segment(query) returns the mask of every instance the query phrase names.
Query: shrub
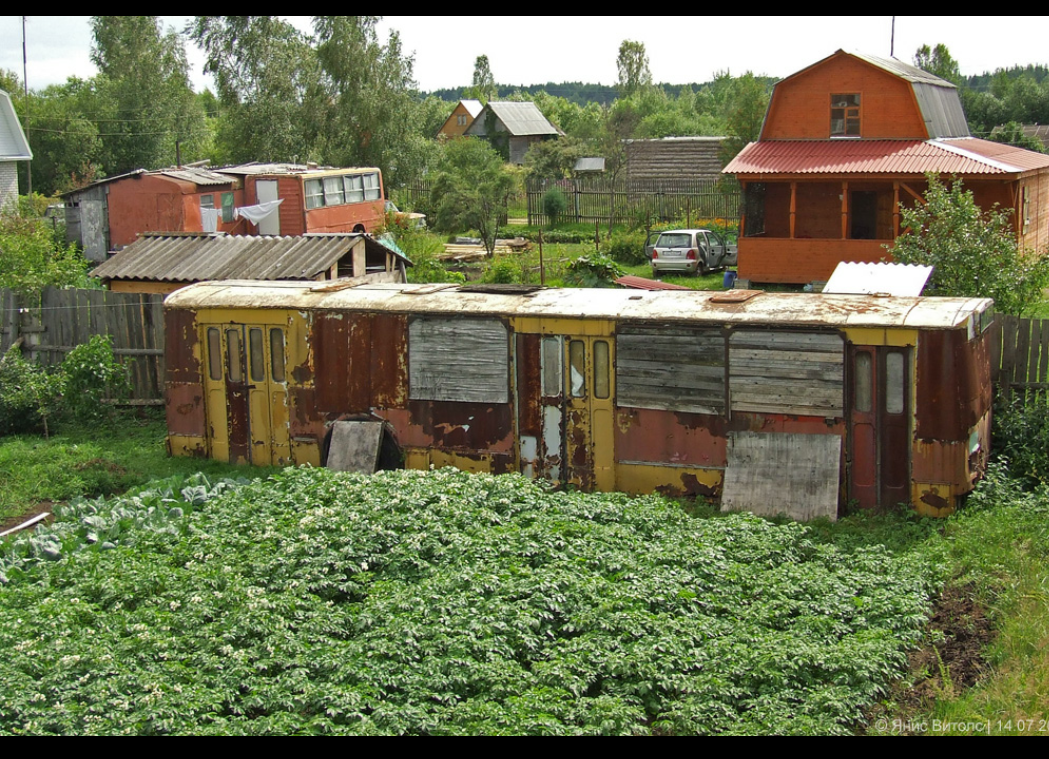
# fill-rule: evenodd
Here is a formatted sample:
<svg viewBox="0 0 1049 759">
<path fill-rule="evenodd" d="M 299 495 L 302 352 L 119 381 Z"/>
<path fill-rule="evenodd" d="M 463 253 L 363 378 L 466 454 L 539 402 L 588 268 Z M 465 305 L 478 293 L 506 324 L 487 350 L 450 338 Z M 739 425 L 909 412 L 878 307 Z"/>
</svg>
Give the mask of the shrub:
<svg viewBox="0 0 1049 759">
<path fill-rule="evenodd" d="M 0 360 L 0 436 L 18 434 L 48 432 L 48 420 L 59 411 L 64 387 L 64 378 L 61 374 L 48 371 L 24 358 L 18 347 L 11 347 Z"/>
<path fill-rule="evenodd" d="M 524 283 L 525 279 L 521 264 L 516 258 L 508 256 L 499 256 L 492 261 L 484 276 L 484 282 L 492 284 L 513 284 Z"/>
<path fill-rule="evenodd" d="M 598 254 L 596 255 L 582 256 L 569 265 L 564 278 L 567 283 L 575 286 L 588 288 L 613 286 L 616 279 L 623 276 L 624 272 L 615 262 L 606 256 Z"/>
<path fill-rule="evenodd" d="M 992 449 L 1006 464 L 1012 476 L 1023 481 L 1029 486 L 1049 484 L 1049 397 L 1044 393 L 1033 393 L 1028 397 L 1017 397 L 1008 402 L 1001 399 L 995 407 Z"/>
<path fill-rule="evenodd" d="M 647 263 L 647 257 L 645 251 L 645 243 L 647 236 L 643 231 L 624 231 L 618 230 L 602 242 L 601 249 L 603 253 L 617 262 L 631 266 Z"/>
<path fill-rule="evenodd" d="M 551 226 L 555 226 L 567 211 L 568 207 L 567 199 L 561 189 L 555 186 L 549 189 L 543 196 L 542 203 L 544 212 L 550 220 Z"/>
<path fill-rule="evenodd" d="M 87 342 L 76 347 L 68 354 L 62 365 L 62 371 L 65 376 L 65 389 L 64 410 L 75 420 L 85 422 L 97 420 L 106 415 L 108 407 L 103 404 L 103 399 L 126 398 L 130 393 L 130 382 L 127 368 L 116 359 L 109 336 L 96 335 Z"/>
</svg>

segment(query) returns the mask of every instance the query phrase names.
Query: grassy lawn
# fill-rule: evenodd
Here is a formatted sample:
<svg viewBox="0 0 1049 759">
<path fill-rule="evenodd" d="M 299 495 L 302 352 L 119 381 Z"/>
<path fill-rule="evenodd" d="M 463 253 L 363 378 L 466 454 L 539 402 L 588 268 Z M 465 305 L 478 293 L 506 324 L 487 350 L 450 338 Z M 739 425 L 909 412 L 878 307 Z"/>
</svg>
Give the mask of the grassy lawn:
<svg viewBox="0 0 1049 759">
<path fill-rule="evenodd" d="M 0 438 L 0 524 L 31 510 L 42 502 L 61 502 L 77 496 L 94 497 L 117 494 L 150 481 L 177 475 L 188 475 L 201 471 L 210 476 L 254 477 L 267 474 L 275 470 L 237 467 L 209 460 L 168 457 L 165 446 L 166 424 L 161 413 L 149 412 L 144 417 L 124 413 L 112 422 L 95 427 L 63 426 L 48 439 L 36 436 L 13 436 Z"/>
</svg>

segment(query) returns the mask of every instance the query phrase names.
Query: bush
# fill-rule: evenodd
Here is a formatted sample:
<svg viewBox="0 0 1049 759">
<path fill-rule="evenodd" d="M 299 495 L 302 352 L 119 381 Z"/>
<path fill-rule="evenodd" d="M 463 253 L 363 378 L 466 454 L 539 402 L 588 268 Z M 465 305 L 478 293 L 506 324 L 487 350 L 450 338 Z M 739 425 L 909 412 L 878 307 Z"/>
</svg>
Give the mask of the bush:
<svg viewBox="0 0 1049 759">
<path fill-rule="evenodd" d="M 521 264 L 514 257 L 506 256 L 500 256 L 492 261 L 484 276 L 484 282 L 491 284 L 517 284 L 526 282 Z"/>
<path fill-rule="evenodd" d="M 647 256 L 645 252 L 645 244 L 647 236 L 643 231 L 617 231 L 601 243 L 601 252 L 616 261 L 625 265 L 634 266 L 647 263 Z"/>
<path fill-rule="evenodd" d="M 996 406 L 994 416 L 992 449 L 1006 464 L 1011 475 L 1031 487 L 1049 484 L 1049 397 L 1044 393 L 1032 393 L 1027 397 L 1017 397 L 1007 402 L 1001 399 Z"/>
<path fill-rule="evenodd" d="M 624 275 L 623 270 L 612 260 L 605 255 L 596 255 L 582 256 L 568 266 L 564 279 L 570 285 L 589 288 L 613 286 L 615 280 Z"/>
<path fill-rule="evenodd" d="M 75 246 L 56 241 L 54 231 L 46 220 L 25 218 L 16 214 L 0 213 L 0 288 L 6 287 L 23 294 L 36 295 L 48 286 L 63 287 L 79 287 L 90 286 L 87 277 L 87 262 Z"/>
<path fill-rule="evenodd" d="M 549 189 L 543 196 L 542 203 L 544 212 L 550 220 L 551 226 L 555 226 L 567 211 L 568 207 L 567 199 L 561 189 L 555 186 Z"/>
<path fill-rule="evenodd" d="M 48 419 L 59 411 L 64 387 L 64 378 L 61 374 L 48 371 L 24 358 L 18 347 L 11 347 L 0 360 L 0 436 L 16 434 L 33 434 L 48 431 Z"/>
<path fill-rule="evenodd" d="M 104 417 L 110 408 L 103 404 L 103 399 L 126 398 L 130 393 L 130 382 L 127 368 L 116 359 L 109 336 L 96 335 L 87 342 L 76 347 L 68 354 L 61 367 L 65 380 L 65 397 L 63 405 L 65 412 L 74 419 L 81 422 L 95 421 Z"/>
</svg>

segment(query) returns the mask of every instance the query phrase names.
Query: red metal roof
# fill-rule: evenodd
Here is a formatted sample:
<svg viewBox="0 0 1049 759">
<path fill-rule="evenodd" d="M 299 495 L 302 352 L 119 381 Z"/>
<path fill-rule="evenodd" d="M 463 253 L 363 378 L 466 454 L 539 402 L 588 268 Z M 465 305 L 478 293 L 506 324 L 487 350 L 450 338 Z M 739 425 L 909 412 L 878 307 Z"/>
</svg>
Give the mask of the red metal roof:
<svg viewBox="0 0 1049 759">
<path fill-rule="evenodd" d="M 644 290 L 691 290 L 688 287 L 630 275 L 626 275 L 617 279 L 615 283 L 625 288 Z"/>
<path fill-rule="evenodd" d="M 751 143 L 725 168 L 724 173 L 739 174 L 923 174 L 929 172 L 965 175 L 997 175 L 1016 174 L 1049 167 L 1049 156 L 1003 144 L 972 138 L 934 140 L 818 140 L 804 141 L 780 140 Z"/>
</svg>

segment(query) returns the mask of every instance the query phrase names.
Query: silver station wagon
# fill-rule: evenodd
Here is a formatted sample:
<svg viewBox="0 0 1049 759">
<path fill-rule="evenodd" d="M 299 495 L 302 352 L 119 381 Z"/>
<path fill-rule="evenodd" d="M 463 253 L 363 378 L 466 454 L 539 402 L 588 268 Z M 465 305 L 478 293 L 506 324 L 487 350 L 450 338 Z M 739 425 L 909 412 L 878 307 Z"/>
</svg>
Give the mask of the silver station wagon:
<svg viewBox="0 0 1049 759">
<path fill-rule="evenodd" d="M 703 229 L 681 229 L 661 232 L 652 244 L 652 239 L 657 233 L 651 234 L 645 248 L 655 277 L 664 272 L 670 273 L 705 274 L 713 270 L 735 265 L 737 261 L 737 248 L 735 244 L 730 244 L 716 232 Z"/>
</svg>

